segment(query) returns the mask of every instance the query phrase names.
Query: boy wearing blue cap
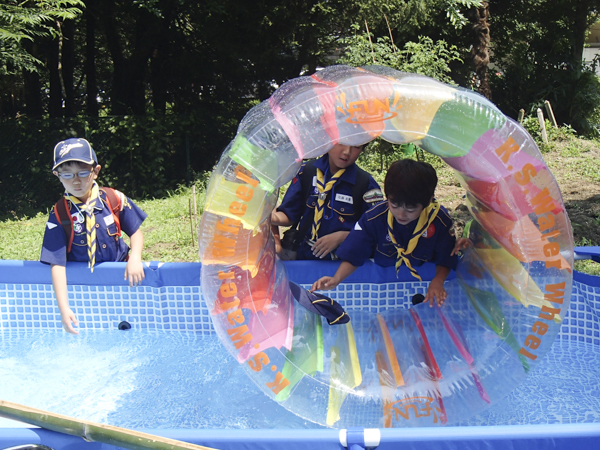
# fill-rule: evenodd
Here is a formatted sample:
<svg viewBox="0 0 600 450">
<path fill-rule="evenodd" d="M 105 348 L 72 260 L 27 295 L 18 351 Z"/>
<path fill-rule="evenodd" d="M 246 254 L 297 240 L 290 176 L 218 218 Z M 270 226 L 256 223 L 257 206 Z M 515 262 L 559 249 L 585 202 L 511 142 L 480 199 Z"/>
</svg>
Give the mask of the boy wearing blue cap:
<svg viewBox="0 0 600 450">
<path fill-rule="evenodd" d="M 427 262 L 436 263 L 436 274 L 430 283 L 424 300 L 433 305 L 434 300 L 441 306 L 447 296 L 444 286 L 444 282 L 452 269 L 456 268 L 458 247 L 455 243 L 452 220 L 447 211 L 433 198 L 438 179 L 435 170 L 430 164 L 407 159 L 394 162 L 386 174 L 384 185 L 387 200 L 378 204 L 363 215 L 337 251 L 338 257 L 343 260 L 333 277 L 327 276 L 321 278 L 312 285 L 312 290 L 332 290 L 367 260 L 374 250 L 374 262 L 382 267 L 395 266 L 397 272 L 402 264 L 406 265 L 414 277 L 421 280 L 416 268 Z"/>
<path fill-rule="evenodd" d="M 360 216 L 375 203 L 383 199 L 380 187 L 370 174 L 359 168 L 355 163 L 364 147 L 337 144 L 321 158 L 304 163 L 289 187 L 280 206 L 274 210 L 271 216 L 272 225 L 284 227 L 297 224 L 298 229 L 295 241 L 297 248 L 297 259 L 308 260 L 322 259 L 331 260 L 335 249 L 342 243 Z"/>
<path fill-rule="evenodd" d="M 54 162 L 52 170 L 64 186 L 65 192 L 63 196 L 51 211 L 46 226 L 42 247 L 40 261 L 51 265 L 51 273 L 54 290 L 59 308 L 64 329 L 69 333 L 78 334 L 72 325 L 79 325 L 76 316 L 70 308 L 68 302 L 66 268 L 67 261 L 87 261 L 92 273 L 96 262 L 115 261 L 127 261 L 125 276 L 131 286 L 140 284 L 145 277 L 141 257 L 144 239 L 140 226 L 147 215 L 127 197 L 118 191 L 108 188 L 100 188 L 96 182 L 100 169 L 95 152 L 87 140 L 79 138 L 72 138 L 59 142 L 54 149 Z M 121 229 L 130 237 L 131 251 L 128 257 L 129 248 L 121 237 Z"/>
</svg>

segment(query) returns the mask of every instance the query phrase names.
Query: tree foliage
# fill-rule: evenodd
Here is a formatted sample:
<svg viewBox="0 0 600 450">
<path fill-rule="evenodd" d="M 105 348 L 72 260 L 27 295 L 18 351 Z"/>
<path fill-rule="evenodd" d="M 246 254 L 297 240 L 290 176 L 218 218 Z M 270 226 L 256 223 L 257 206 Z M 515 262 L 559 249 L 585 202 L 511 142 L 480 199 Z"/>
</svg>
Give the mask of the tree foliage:
<svg viewBox="0 0 600 450">
<path fill-rule="evenodd" d="M 58 33 L 54 25 L 55 21 L 62 21 L 75 18 L 82 12 L 80 8 L 84 6 L 82 0 L 41 0 L 26 2 L 15 0 L 5 0 L 0 6 L 0 75 L 12 74 L 20 70 L 38 71 L 43 63 L 25 49 L 24 42 L 33 42 L 38 39 L 50 36 L 57 37 Z"/>
<path fill-rule="evenodd" d="M 570 124 L 579 132 L 590 133 L 593 129 L 590 121 L 598 107 L 598 81 L 591 68 L 583 66 L 582 57 L 586 33 L 590 26 L 600 18 L 600 0 L 533 0 L 525 2 L 518 0 L 489 1 L 492 33 L 494 63 L 496 70 L 492 78 L 493 98 L 507 115 L 516 117 L 521 107 L 531 113 L 547 99 L 552 105 L 558 122 Z"/>
<path fill-rule="evenodd" d="M 358 65 L 381 64 L 405 71 L 418 73 L 485 93 L 489 74 L 493 100 L 507 115 L 516 116 L 520 108 L 531 109 L 550 99 L 559 122 L 571 124 L 580 132 L 590 132 L 598 122 L 600 84 L 591 67 L 583 67 L 581 60 L 586 31 L 598 18 L 600 0 L 287 0 L 39 0 L 5 0 L 0 3 L 0 121 L 26 139 L 16 139 L 16 146 L 33 145 L 28 134 L 45 133 L 56 136 L 49 128 L 39 126 L 40 120 L 62 120 L 88 124 L 82 130 L 89 136 L 106 133 L 106 124 L 115 120 L 115 133 L 127 137 L 108 147 L 111 153 L 124 153 L 134 160 L 139 155 L 152 155 L 163 162 L 169 158 L 160 152 L 173 140 L 195 139 L 198 144 L 188 159 L 196 172 L 211 166 L 235 132 L 236 126 L 250 105 L 267 98 L 282 83 L 301 74 L 312 74 L 318 67 L 339 63 Z M 156 186 L 169 186 L 171 175 L 182 182 L 183 172 L 169 169 L 163 177 L 162 167 L 157 169 Z M 154 195 L 165 190 L 140 180 L 132 189 L 145 195 Z M 111 162 L 117 180 L 126 177 L 117 170 L 126 166 Z M 46 136 L 40 136 L 37 147 L 48 152 Z M 176 138 L 168 132 L 171 127 L 184 134 Z M 179 121 L 192 128 L 189 132 L 178 126 Z M 144 158 L 139 166 L 148 172 Z M 59 126 L 63 134 L 70 130 Z"/>
<path fill-rule="evenodd" d="M 448 45 L 445 41 L 441 40 L 434 43 L 432 39 L 423 36 L 419 38 L 418 42 L 407 42 L 403 49 L 399 49 L 386 36 L 378 38 L 376 42 L 372 42 L 363 33 L 349 38 L 341 39 L 342 43 L 347 46 L 347 51 L 337 62 L 355 66 L 378 65 L 384 65 L 400 71 L 425 75 L 443 82 L 453 84 L 453 81 L 449 75 L 450 71 L 449 62 L 454 61 L 461 61 L 459 53 L 455 46 Z"/>
</svg>

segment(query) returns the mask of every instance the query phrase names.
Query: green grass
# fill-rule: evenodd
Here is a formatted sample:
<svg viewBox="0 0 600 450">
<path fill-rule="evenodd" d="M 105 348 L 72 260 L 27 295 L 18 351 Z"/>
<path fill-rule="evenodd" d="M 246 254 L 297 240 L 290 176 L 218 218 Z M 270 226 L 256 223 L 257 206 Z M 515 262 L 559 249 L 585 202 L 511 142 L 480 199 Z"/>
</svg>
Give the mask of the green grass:
<svg viewBox="0 0 600 450">
<path fill-rule="evenodd" d="M 142 225 L 145 241 L 142 256 L 144 261 L 158 260 L 164 262 L 200 262 L 197 239 L 197 224 L 192 225 L 193 217 L 193 196 L 191 187 L 181 187 L 174 192 L 170 192 L 167 198 L 135 202 L 149 215 Z M 48 216 L 47 211 L 30 218 L 17 218 L 0 222 L 0 259 L 27 260 L 39 260 L 45 226 Z M 204 184 L 201 180 L 196 183 L 196 192 L 197 216 L 199 221 L 204 201 Z M 190 202 L 192 206 L 192 216 L 190 219 Z"/>
<path fill-rule="evenodd" d="M 203 207 L 207 175 L 196 182 L 197 219 L 193 216 L 193 196 L 191 187 L 182 187 L 168 194 L 166 198 L 135 202 L 149 215 L 142 227 L 145 239 L 144 250 L 142 256 L 144 261 L 181 262 L 199 262 L 197 227 Z M 17 217 L 0 222 L 0 259 L 27 260 L 39 260 L 45 224 L 48 216 L 47 211 L 32 217 Z M 552 148 L 551 152 L 559 153 L 569 161 L 575 158 L 578 162 L 571 162 L 568 167 L 572 168 L 573 176 L 579 176 L 594 182 L 600 182 L 600 162 L 589 155 L 590 147 L 584 141 L 568 136 L 560 148 Z M 375 179 L 382 185 L 385 171 L 390 163 L 404 156 L 399 152 L 390 152 L 383 160 L 378 154 L 371 152 L 364 152 L 359 159 L 359 165 L 372 173 Z M 457 184 L 452 170 L 436 156 L 425 154 L 425 159 L 437 168 L 440 184 Z M 575 262 L 575 270 L 600 276 L 600 264 L 587 260 Z M 560 159 L 547 158 L 548 165 L 561 164 Z M 576 245 L 591 245 L 591 243 L 580 242 Z M 280 196 L 285 192 L 285 187 L 281 189 Z M 190 205 L 192 210 L 190 217 Z"/>
</svg>

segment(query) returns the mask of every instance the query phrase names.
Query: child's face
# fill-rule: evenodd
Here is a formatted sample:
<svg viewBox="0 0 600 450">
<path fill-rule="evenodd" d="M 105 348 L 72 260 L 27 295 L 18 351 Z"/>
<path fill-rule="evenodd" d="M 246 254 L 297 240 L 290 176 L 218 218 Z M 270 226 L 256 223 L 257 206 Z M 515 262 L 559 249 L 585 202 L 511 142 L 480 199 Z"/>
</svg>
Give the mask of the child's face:
<svg viewBox="0 0 600 450">
<path fill-rule="evenodd" d="M 100 169 L 100 165 L 96 165 L 95 168 L 88 164 L 76 162 L 67 166 L 63 165 L 59 166 L 53 173 L 58 177 L 67 192 L 81 201 L 85 203 L 88 199 L 94 182 L 97 178 Z M 61 177 L 62 174 L 71 175 L 73 178 L 67 179 Z"/>
<path fill-rule="evenodd" d="M 330 170 L 333 174 L 339 170 L 348 168 L 355 163 L 363 148 L 363 146 L 352 146 L 337 144 L 328 152 L 329 158 L 329 162 Z"/>
<path fill-rule="evenodd" d="M 395 219 L 399 224 L 406 225 L 411 222 L 417 219 L 420 215 L 424 208 L 421 204 L 413 205 L 398 205 L 394 203 L 390 200 L 388 202 L 389 208 L 392 214 Z"/>
</svg>

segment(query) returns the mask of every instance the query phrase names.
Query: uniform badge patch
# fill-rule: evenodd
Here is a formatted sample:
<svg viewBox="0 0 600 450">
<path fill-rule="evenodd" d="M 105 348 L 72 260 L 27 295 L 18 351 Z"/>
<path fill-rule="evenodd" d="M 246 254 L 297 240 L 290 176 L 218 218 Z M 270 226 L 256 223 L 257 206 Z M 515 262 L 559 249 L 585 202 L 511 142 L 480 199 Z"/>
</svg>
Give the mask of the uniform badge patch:
<svg viewBox="0 0 600 450">
<path fill-rule="evenodd" d="M 374 189 L 367 191 L 363 196 L 363 200 L 368 203 L 377 203 L 383 200 L 384 198 L 382 191 L 378 189 Z"/>
<path fill-rule="evenodd" d="M 427 229 L 422 235 L 422 237 L 427 238 L 433 237 L 433 236 L 435 233 L 436 229 L 434 224 L 432 222 Z"/>
</svg>

